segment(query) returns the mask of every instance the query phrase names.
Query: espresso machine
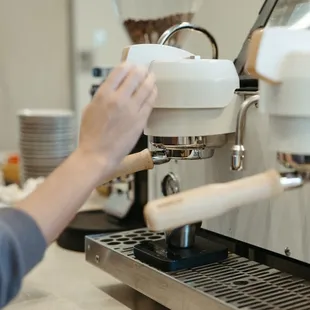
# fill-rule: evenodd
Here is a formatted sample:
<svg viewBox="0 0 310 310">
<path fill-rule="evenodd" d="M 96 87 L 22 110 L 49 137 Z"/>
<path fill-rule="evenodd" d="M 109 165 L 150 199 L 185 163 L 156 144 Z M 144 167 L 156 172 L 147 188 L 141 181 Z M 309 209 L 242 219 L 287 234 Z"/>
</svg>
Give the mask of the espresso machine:
<svg viewBox="0 0 310 310">
<path fill-rule="evenodd" d="M 86 238 L 86 258 L 88 262 L 170 309 L 257 309 L 261 310 L 282 309 L 310 309 L 310 256 L 308 224 L 310 220 L 309 199 L 309 148 L 307 144 L 309 110 L 307 106 L 310 50 L 310 34 L 307 30 L 310 11 L 309 1 L 289 1 L 276 0 L 265 2 L 253 27 L 234 63 L 234 71 L 221 71 L 222 81 L 215 73 L 223 65 L 222 60 L 203 60 L 195 55 L 180 55 L 178 60 L 165 61 L 165 72 L 160 70 L 162 60 L 151 60 L 150 68 L 158 78 L 159 96 L 154 111 L 145 130 L 152 144 L 152 149 L 144 151 L 139 169 L 145 168 L 155 172 L 154 163 L 175 162 L 185 162 L 189 168 L 192 163 L 201 163 L 201 174 L 206 174 L 203 184 L 194 184 L 191 189 L 182 187 L 182 180 L 191 173 L 187 170 L 180 176 L 167 169 L 166 174 L 157 177 L 161 193 L 146 205 L 144 213 L 148 229 L 140 229 L 107 236 L 90 236 Z M 199 62 L 199 70 L 190 72 L 192 64 L 201 60 L 219 64 L 214 71 Z M 176 138 L 190 134 L 201 138 L 187 144 Z M 196 231 L 196 238 L 182 239 L 188 231 Z M 125 52 L 129 59 L 134 59 L 134 46 Z M 205 93 L 192 86 L 189 77 L 191 73 L 193 83 L 200 84 Z M 220 105 L 221 100 L 230 92 L 231 96 L 227 104 Z M 189 67 L 181 77 L 177 68 L 184 65 Z M 224 136 L 226 141 L 201 145 L 200 141 L 219 141 Z M 175 125 L 177 129 L 176 136 L 164 139 L 168 132 L 172 134 Z M 215 81 L 224 84 L 217 94 Z M 237 77 L 237 84 L 227 82 L 233 76 Z M 190 97 L 191 103 L 185 112 L 184 106 Z M 176 106 L 175 111 L 169 111 L 168 104 Z M 203 99 L 197 111 L 192 107 L 198 107 L 198 98 Z M 164 117 L 169 113 L 172 121 L 168 122 Z M 199 111 L 201 115 L 205 113 L 201 118 L 194 114 Z M 219 256 L 219 249 L 227 255 Z M 187 91 L 192 91 L 191 96 L 186 96 Z M 181 82 L 186 79 L 186 88 Z M 200 158 L 191 162 L 190 158 Z"/>
<path fill-rule="evenodd" d="M 93 234 L 107 233 L 125 231 L 145 227 L 143 215 L 143 209 L 148 200 L 148 190 L 149 176 L 146 170 L 142 169 L 139 171 L 134 171 L 130 174 L 119 176 L 100 186 L 99 189 L 104 189 L 105 197 L 103 204 L 103 209 L 82 211 L 77 214 L 70 224 L 63 232 L 57 240 L 58 244 L 64 248 L 81 252 L 85 252 L 84 239 L 86 235 Z M 156 43 L 160 37 L 167 29 L 171 27 L 173 34 L 161 43 L 179 47 L 182 45 L 187 34 L 185 30 L 180 33 L 179 29 L 173 29 L 174 24 L 182 23 L 182 30 L 190 29 L 186 23 L 191 22 L 197 11 L 201 5 L 201 0 L 160 0 L 156 1 L 136 0 L 113 0 L 117 16 L 119 19 L 132 44 L 149 44 Z M 93 97 L 101 83 L 103 83 L 109 74 L 113 70 L 113 66 L 106 66 L 104 67 L 94 67 L 92 71 L 92 75 L 95 81 L 90 88 L 90 95 Z M 131 152 L 133 154 L 142 151 L 148 147 L 148 138 L 143 133 Z M 201 29 L 208 37 L 212 43 L 213 57 L 217 59 L 218 51 L 216 42 L 212 35 L 205 30 Z"/>
</svg>

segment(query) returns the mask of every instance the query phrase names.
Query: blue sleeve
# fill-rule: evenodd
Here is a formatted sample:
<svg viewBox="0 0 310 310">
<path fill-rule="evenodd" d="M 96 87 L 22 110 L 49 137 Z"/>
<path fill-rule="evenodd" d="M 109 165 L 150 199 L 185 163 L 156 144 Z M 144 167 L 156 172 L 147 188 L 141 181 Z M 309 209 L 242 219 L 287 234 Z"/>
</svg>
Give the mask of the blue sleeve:
<svg viewBox="0 0 310 310">
<path fill-rule="evenodd" d="M 46 242 L 40 230 L 34 220 L 27 214 L 15 208 L 4 208 L 0 210 L 0 308 L 2 308 L 6 305 L 16 296 L 20 289 L 23 278 L 36 264 L 40 262 L 43 257 L 46 247 Z"/>
</svg>

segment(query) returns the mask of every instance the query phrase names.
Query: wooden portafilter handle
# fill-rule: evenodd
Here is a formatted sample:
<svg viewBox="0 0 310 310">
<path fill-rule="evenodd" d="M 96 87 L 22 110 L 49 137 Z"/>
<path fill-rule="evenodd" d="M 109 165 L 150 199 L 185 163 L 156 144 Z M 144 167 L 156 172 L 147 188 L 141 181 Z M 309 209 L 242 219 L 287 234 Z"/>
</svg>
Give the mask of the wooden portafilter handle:
<svg viewBox="0 0 310 310">
<path fill-rule="evenodd" d="M 267 199 L 281 194 L 284 190 L 280 182 L 280 175 L 276 170 L 271 170 L 264 173 L 234 181 L 226 183 L 208 185 L 149 202 L 144 209 L 145 220 L 150 231 L 164 231 L 177 228 L 187 224 L 197 223 L 201 221 L 219 216 L 236 208 Z"/>
<path fill-rule="evenodd" d="M 126 156 L 120 164 L 117 170 L 111 175 L 106 179 L 102 181 L 102 185 L 114 179 L 135 173 L 141 171 L 153 169 L 154 165 L 152 154 L 148 149 L 143 150 L 143 151 Z"/>
</svg>

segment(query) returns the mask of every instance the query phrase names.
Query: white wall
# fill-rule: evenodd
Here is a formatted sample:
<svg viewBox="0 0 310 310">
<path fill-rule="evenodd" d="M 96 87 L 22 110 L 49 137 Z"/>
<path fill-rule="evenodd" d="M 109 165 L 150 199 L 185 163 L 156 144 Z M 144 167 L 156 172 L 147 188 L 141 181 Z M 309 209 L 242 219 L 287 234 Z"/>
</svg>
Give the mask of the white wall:
<svg viewBox="0 0 310 310">
<path fill-rule="evenodd" d="M 94 80 L 91 76 L 91 70 L 93 66 L 113 66 L 119 63 L 123 47 L 129 43 L 128 37 L 124 31 L 113 7 L 113 1 L 107 0 L 72 0 L 73 28 L 73 41 L 74 73 L 74 102 L 78 119 L 80 119 L 83 108 L 90 101 L 89 91 L 90 87 Z M 81 53 L 87 53 L 90 58 L 90 62 L 85 70 L 81 66 Z"/>
<path fill-rule="evenodd" d="M 0 129 L 0 151 L 7 150 L 16 150 L 18 146 L 18 124 L 16 116 L 17 111 L 24 108 L 69 108 L 71 104 L 70 93 L 70 79 L 69 46 L 68 42 L 69 34 L 68 20 L 69 8 L 67 0 L 0 0 L 0 7 Z"/>
</svg>

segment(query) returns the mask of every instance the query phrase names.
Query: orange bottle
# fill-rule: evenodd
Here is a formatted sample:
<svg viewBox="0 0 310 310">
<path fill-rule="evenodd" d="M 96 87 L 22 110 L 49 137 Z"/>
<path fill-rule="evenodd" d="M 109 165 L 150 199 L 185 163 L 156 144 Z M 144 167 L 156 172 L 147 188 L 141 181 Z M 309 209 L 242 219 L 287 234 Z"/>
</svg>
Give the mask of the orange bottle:
<svg viewBox="0 0 310 310">
<path fill-rule="evenodd" d="M 14 183 L 19 184 L 20 182 L 20 158 L 18 154 L 11 154 L 8 158 L 6 163 L 2 166 L 3 177 L 6 184 L 10 184 Z"/>
</svg>

